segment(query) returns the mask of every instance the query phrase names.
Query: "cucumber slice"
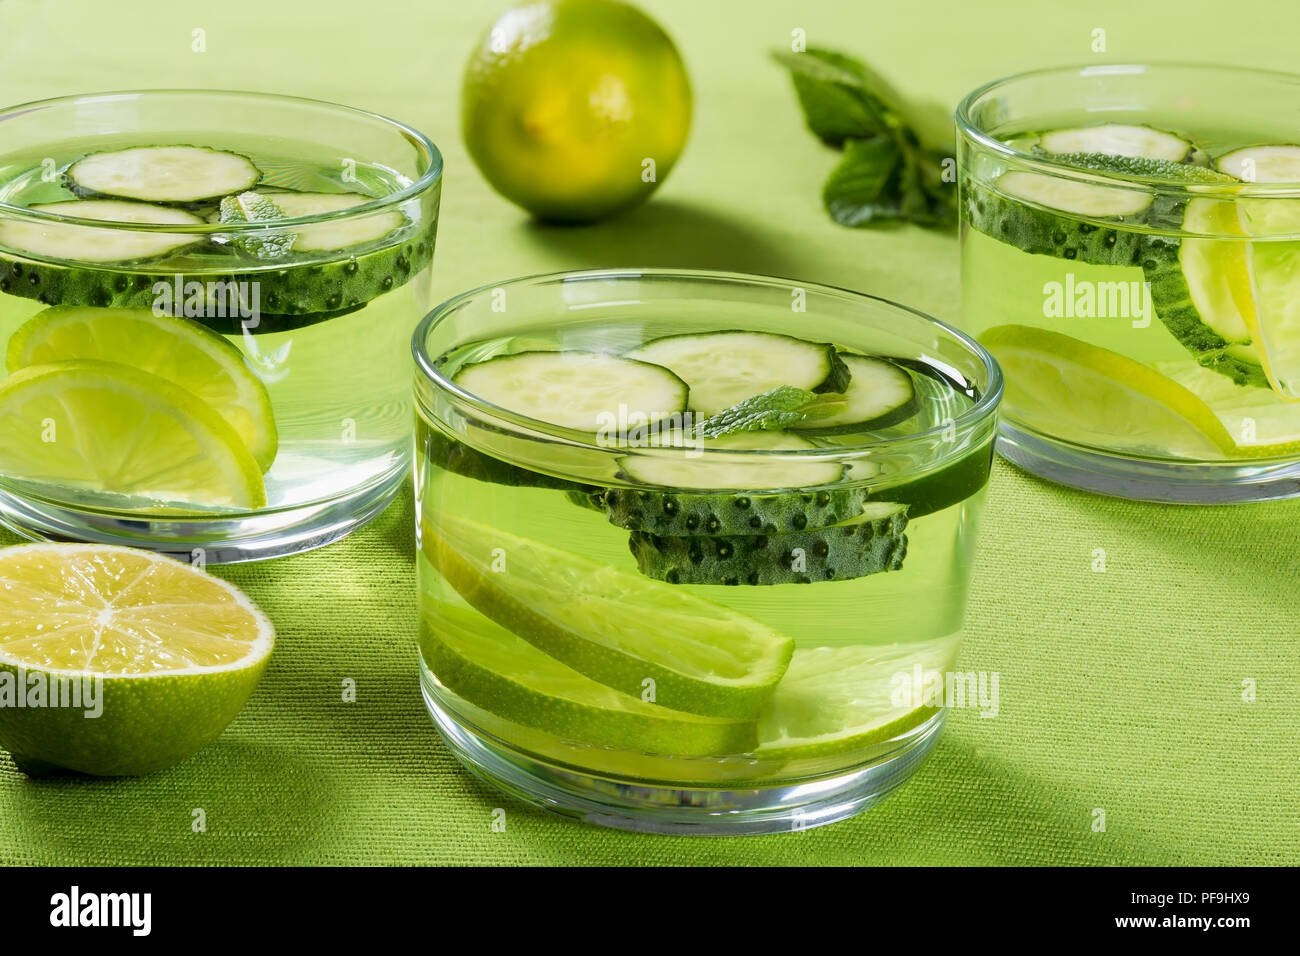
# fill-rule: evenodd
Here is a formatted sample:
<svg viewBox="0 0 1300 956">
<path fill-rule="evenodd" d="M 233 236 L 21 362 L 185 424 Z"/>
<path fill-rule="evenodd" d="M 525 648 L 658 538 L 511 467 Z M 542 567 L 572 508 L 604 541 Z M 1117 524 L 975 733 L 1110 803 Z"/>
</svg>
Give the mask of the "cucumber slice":
<svg viewBox="0 0 1300 956">
<path fill-rule="evenodd" d="M 0 246 L 20 256 L 94 263 L 125 263 L 157 257 L 202 240 L 200 236 L 114 229 L 55 222 L 0 220 Z M 161 225 L 203 225 L 204 219 L 183 210 L 150 204 L 117 200 L 81 200 L 31 205 L 32 210 L 107 222 Z M 8 271 L 34 289 L 40 287 L 41 267 L 33 263 L 28 272 L 9 261 Z M 0 291 L 24 294 L 19 288 L 6 288 L 0 283 Z"/>
<path fill-rule="evenodd" d="M 601 747 L 686 756 L 707 756 L 750 752 L 757 742 L 755 723 L 700 716 L 645 701 L 594 681 L 477 614 L 449 604 L 431 607 L 421 628 L 420 643 L 423 656 L 439 681 L 461 697 L 495 715 L 569 739 Z"/>
<path fill-rule="evenodd" d="M 526 539 L 443 512 L 424 514 L 420 530 L 421 550 L 446 581 L 474 608 L 548 655 L 607 687 L 640 698 L 647 677 L 655 682 L 657 705 L 704 716 L 751 720 L 762 710 L 786 669 L 794 648 L 794 640 L 743 614 L 656 581 L 532 540 Z"/>
<path fill-rule="evenodd" d="M 342 250 L 365 245 L 377 241 L 402 226 L 406 221 L 402 214 L 393 209 L 364 216 L 301 226 L 294 228 L 293 250 L 298 252 Z M 373 201 L 372 197 L 351 193 L 301 193 L 287 192 L 265 193 L 255 191 L 253 195 L 271 202 L 288 218 L 306 217 L 350 208 Z"/>
<path fill-rule="evenodd" d="M 993 451 L 991 443 L 935 471 L 886 486 L 859 484 L 824 487 L 814 492 L 778 494 L 692 494 L 687 492 L 661 493 L 643 489 L 605 488 L 586 493 L 584 501 L 576 500 L 582 493 L 572 492 L 576 503 L 601 509 L 612 524 L 628 530 L 671 536 L 779 533 L 822 528 L 846 521 L 861 513 L 865 504 L 878 498 L 905 505 L 911 520 L 952 507 L 977 494 L 988 483 Z"/>
<path fill-rule="evenodd" d="M 745 451 L 810 449 L 818 447 L 806 438 L 787 432 L 745 432 L 697 442 L 696 457 L 690 457 L 694 449 L 683 449 L 680 454 L 668 456 L 629 456 L 619 460 L 622 473 L 634 483 L 660 486 L 677 490 L 742 491 L 772 491 L 809 489 L 832 484 L 840 480 L 844 470 L 840 462 L 783 460 L 772 460 L 765 456 L 748 456 L 744 459 L 721 462 L 698 452 L 698 448 Z"/>
<path fill-rule="evenodd" d="M 847 404 L 845 409 L 833 415 L 794 425 L 795 429 L 806 434 L 841 434 L 882 428 L 899 423 L 917 413 L 919 402 L 911 375 L 904 369 L 884 359 L 841 352 L 839 356 L 852 375 L 844 393 Z"/>
<path fill-rule="evenodd" d="M 1091 218 L 1133 218 L 1152 206 L 1153 195 L 1144 191 L 1085 183 L 1045 174 L 1020 171 L 1013 171 L 1003 174 L 996 183 L 1002 193 L 1035 205 Z"/>
<path fill-rule="evenodd" d="M 1063 179 L 1050 175 L 1014 170 L 1000 176 L 992 189 L 970 184 L 963 193 L 967 223 L 979 231 L 1031 253 L 1102 265 L 1137 265 L 1143 250 L 1142 234 L 1073 218 L 1113 219 L 1120 223 L 1177 222 L 1181 212 L 1156 201 L 1155 192 Z M 1106 125 L 1051 131 L 1041 135 L 1038 146 L 1048 153 L 1074 156 L 1080 165 L 1095 171 L 1152 175 L 1165 168 L 1156 163 L 1181 163 L 1191 155 L 1192 144 L 1172 134 L 1142 126 Z M 1144 166 L 1134 161 L 1151 161 Z"/>
<path fill-rule="evenodd" d="M 155 147 L 137 147 L 91 154 L 72 164 L 66 174 L 67 185 L 73 192 L 85 197 L 104 196 L 160 203 L 186 203 L 215 198 L 244 191 L 261 179 L 261 171 L 247 158 L 238 154 L 214 149 L 184 145 Z"/>
<path fill-rule="evenodd" d="M 1227 153 L 1216 160 L 1215 165 L 1219 170 L 1243 181 L 1266 183 L 1291 183 L 1300 182 L 1300 146 L 1290 145 L 1266 145 L 1240 149 Z"/>
<path fill-rule="evenodd" d="M 867 488 L 861 485 L 822 489 L 816 492 L 772 495 L 659 493 L 643 490 L 610 488 L 594 491 L 588 497 L 593 504 L 601 509 L 612 524 L 625 529 L 667 536 L 686 536 L 700 534 L 753 534 L 795 531 L 838 524 L 859 513 L 871 494 Z"/>
<path fill-rule="evenodd" d="M 835 524 L 859 515 L 871 492 L 864 486 L 839 485 L 845 469 L 839 462 L 773 461 L 759 455 L 756 461 L 724 462 L 707 460 L 703 455 L 691 458 L 685 449 L 679 457 L 629 456 L 619 461 L 623 476 L 634 483 L 664 486 L 672 491 L 610 487 L 593 493 L 592 498 L 612 524 L 626 529 L 664 535 L 725 534 L 752 534 L 799 530 Z M 818 447 L 804 437 L 786 432 L 745 432 L 699 442 L 699 448 L 747 450 L 805 449 Z M 770 489 L 800 488 L 775 494 Z"/>
<path fill-rule="evenodd" d="M 672 584 L 725 585 L 769 585 L 851 579 L 901 567 L 906 553 L 906 506 L 890 502 L 875 502 L 865 505 L 861 514 L 846 522 L 825 528 L 779 534 L 715 536 L 665 537 L 644 532 L 632 532 L 629 545 L 641 571 L 648 576 Z"/>
<path fill-rule="evenodd" d="M 1192 155 L 1194 147 L 1192 143 L 1171 133 L 1146 126 L 1110 123 L 1091 126 L 1054 130 L 1041 134 L 1038 146 L 1048 153 L 1103 153 L 1118 156 L 1136 157 L 1163 160 L 1171 162 L 1184 162 Z"/>
<path fill-rule="evenodd" d="M 1231 378 L 1238 385 L 1267 387 L 1268 380 L 1243 310 L 1253 310 L 1246 244 L 1230 239 L 1175 238 L 1152 235 L 1145 241 L 1142 266 L 1156 312 L 1167 329 L 1196 359 L 1199 364 Z M 1182 227 L 1190 232 L 1229 237 L 1239 230 L 1234 202 L 1211 199 L 1193 199 L 1186 204 Z"/>
<path fill-rule="evenodd" d="M 714 415 L 746 399 L 784 385 L 820 392 L 841 391 L 847 386 L 850 374 L 832 346 L 774 333 L 734 331 L 691 333 L 663 337 L 627 353 L 628 358 L 652 363 L 670 369 L 690 386 L 690 408 L 700 416 Z"/>
<path fill-rule="evenodd" d="M 639 413 L 649 425 L 685 412 L 688 392 L 685 382 L 664 367 L 609 354 L 575 350 L 558 351 L 529 351 L 498 357 L 463 367 L 454 375 L 453 382 L 478 397 L 507 410 L 553 425 L 594 433 L 605 432 Z"/>
<path fill-rule="evenodd" d="M 971 183 L 964 187 L 963 202 L 966 224 L 993 238 L 1033 254 L 1103 265 L 1135 265 L 1141 250 L 1140 234 L 1129 230 L 1113 228 L 1076 220 L 1008 198 L 992 189 Z"/>
<path fill-rule="evenodd" d="M 0 292 L 34 299 L 46 305 L 109 307 L 152 307 L 156 298 L 153 288 L 159 282 L 172 285 L 177 270 L 93 268 L 33 261 L 27 255 L 70 258 L 72 253 L 82 253 L 81 261 L 123 265 L 184 247 L 202 238 L 159 233 L 145 234 L 67 225 L 41 226 L 13 221 L 0 221 Z M 378 296 L 402 286 L 428 266 L 434 251 L 435 219 L 386 235 L 386 243 L 326 262 L 256 264 L 231 258 L 231 270 L 184 276 L 212 286 L 227 288 L 232 284 L 256 283 L 260 293 L 260 322 L 247 330 L 257 335 L 288 331 L 356 310 Z M 77 203 L 77 215 L 116 221 L 132 215 L 143 217 L 134 221 L 188 224 L 206 221 L 179 209 L 114 200 L 85 200 Z M 244 330 L 240 317 L 227 317 L 214 308 L 197 317 L 216 332 L 239 334 Z M 72 205 L 62 203 L 31 208 L 48 208 Z M 340 224 L 320 224 L 335 229 Z"/>
</svg>

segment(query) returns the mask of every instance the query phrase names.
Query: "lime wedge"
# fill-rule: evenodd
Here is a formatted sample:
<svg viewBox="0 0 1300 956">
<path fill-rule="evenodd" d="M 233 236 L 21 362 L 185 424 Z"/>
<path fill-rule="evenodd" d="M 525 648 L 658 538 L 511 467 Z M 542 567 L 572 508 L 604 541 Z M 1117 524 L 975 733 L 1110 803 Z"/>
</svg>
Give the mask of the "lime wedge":
<svg viewBox="0 0 1300 956">
<path fill-rule="evenodd" d="M 1260 458 L 1294 456 L 1300 452 L 1300 404 L 1283 398 L 1269 388 L 1241 386 L 1224 376 L 1201 366 L 1194 361 L 1156 362 L 1157 370 L 1195 394 L 1211 408 L 1234 440 L 1236 454 L 1243 457 Z"/>
<path fill-rule="evenodd" d="M 0 742 L 29 773 L 57 767 L 98 775 L 135 775 L 163 769 L 189 757 L 217 737 L 240 711 L 264 672 L 274 641 L 274 630 L 268 619 L 236 587 L 195 568 L 152 553 L 111 546 L 38 544 L 0 549 Z M 38 685 L 46 690 L 40 703 L 33 695 Z"/>
<path fill-rule="evenodd" d="M 442 512 L 425 516 L 421 531 L 423 552 L 451 586 L 475 608 L 542 651 L 596 681 L 639 699 L 650 685 L 659 705 L 700 715 L 753 720 L 786 670 L 794 641 L 752 619 L 675 587 Z"/>
<path fill-rule="evenodd" d="M 923 673 L 944 672 L 951 663 L 956 644 L 950 639 L 913 644 L 808 648 L 797 650 L 771 702 L 759 719 L 759 745 L 754 754 L 761 759 L 796 760 L 846 752 L 889 740 L 917 726 L 938 712 L 938 707 L 925 703 L 912 688 L 917 664 Z M 896 703 L 900 685 L 909 693 Z"/>
<path fill-rule="evenodd" d="M 239 350 L 222 336 L 196 322 L 167 315 L 155 316 L 151 309 L 52 307 L 38 313 L 11 336 L 6 357 L 10 372 L 32 365 L 77 359 L 117 362 L 156 375 L 188 390 L 213 407 L 239 435 L 263 471 L 269 468 L 277 452 L 277 432 L 271 406 L 265 387 L 248 366 Z"/>
<path fill-rule="evenodd" d="M 0 383 L 0 473 L 10 478 L 75 488 L 83 492 L 143 499 L 143 506 L 170 504 L 201 508 L 257 509 L 267 502 L 260 469 L 235 431 L 209 405 L 186 390 L 159 377 L 116 363 L 79 360 L 26 367 Z"/>
<path fill-rule="evenodd" d="M 754 721 L 733 721 L 676 711 L 615 690 L 589 678 L 540 651 L 527 642 L 477 614 L 452 605 L 440 604 L 428 607 L 421 635 L 422 655 L 441 683 L 464 699 L 500 717 L 599 747 L 688 756 L 742 753 L 752 750 L 756 741 Z"/>
<path fill-rule="evenodd" d="M 1280 395 L 1293 400 L 1300 399 L 1300 241 L 1259 240 L 1247 244 L 1251 283 L 1255 306 L 1255 333 L 1265 360 L 1265 368 L 1272 386 Z M 1238 215 L 1248 233 L 1263 233 L 1277 235 L 1300 235 L 1300 202 L 1292 200 L 1244 200 L 1238 203 Z"/>
<path fill-rule="evenodd" d="M 1201 399 L 1178 383 L 1125 356 L 1052 331 L 1019 325 L 1006 325 L 989 329 L 979 337 L 1004 368 L 1007 382 L 1005 406 L 1011 417 L 1028 423 L 1036 430 L 1062 440 L 1109 450 L 1120 450 L 1159 457 L 1217 459 L 1236 448 L 1231 436 L 1213 412 Z"/>
</svg>

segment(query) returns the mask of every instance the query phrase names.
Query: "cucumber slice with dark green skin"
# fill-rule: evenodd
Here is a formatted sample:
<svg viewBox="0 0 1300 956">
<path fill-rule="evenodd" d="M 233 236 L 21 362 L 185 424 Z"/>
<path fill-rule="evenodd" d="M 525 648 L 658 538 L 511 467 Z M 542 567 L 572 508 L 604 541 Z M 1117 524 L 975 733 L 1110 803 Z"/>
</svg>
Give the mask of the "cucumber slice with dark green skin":
<svg viewBox="0 0 1300 956">
<path fill-rule="evenodd" d="M 817 461 L 778 458 L 771 456 L 743 455 L 724 461 L 705 453 L 706 449 L 741 451 L 793 451 L 817 449 L 817 445 L 801 435 L 780 431 L 753 431 L 697 440 L 692 447 L 685 448 L 678 454 L 628 456 L 620 459 L 620 470 L 633 483 L 663 487 L 675 491 L 696 489 L 707 492 L 757 492 L 817 488 L 840 481 L 844 473 L 844 466 L 836 461 Z"/>
<path fill-rule="evenodd" d="M 819 528 L 840 523 L 860 513 L 871 494 L 865 486 L 826 488 L 813 492 L 770 495 L 665 493 L 629 488 L 608 488 L 594 492 L 589 499 L 602 509 L 611 524 L 630 530 L 668 536 L 777 533 Z"/>
<path fill-rule="evenodd" d="M 1084 222 L 1027 204 L 980 185 L 966 183 L 962 198 L 966 221 L 971 227 L 993 238 L 1034 254 L 1094 264 L 1128 266 L 1137 264 L 1141 248 L 1141 235 L 1131 230 Z M 998 188 L 1005 185 L 999 179 Z M 1030 181 L 1036 186 L 1046 186 Z"/>
<path fill-rule="evenodd" d="M 203 147 L 178 145 L 174 146 L 144 146 L 90 154 L 70 166 L 65 175 L 66 187 L 81 197 L 111 197 L 157 203 L 190 203 L 213 199 L 247 190 L 261 178 L 261 171 L 246 157 L 235 153 Z"/>
<path fill-rule="evenodd" d="M 1116 156 L 1145 158 L 1174 162 L 1185 162 L 1193 155 L 1194 145 L 1189 141 L 1172 133 L 1143 125 L 1107 123 L 1091 126 L 1060 129 L 1045 132 L 1040 135 L 1038 145 L 1043 151 L 1054 154 L 1079 153 L 1102 153 Z"/>
<path fill-rule="evenodd" d="M 842 524 L 819 529 L 780 534 L 668 537 L 633 531 L 629 545 L 641 571 L 647 576 L 673 584 L 752 586 L 846 580 L 901 567 L 906 554 L 906 506 L 889 502 L 868 504 L 860 515 Z"/>
<path fill-rule="evenodd" d="M 499 407 L 541 422 L 600 435 L 612 432 L 610 446 L 617 447 L 620 418 L 625 424 L 632 412 L 643 416 L 646 427 L 677 416 L 678 424 L 686 408 L 688 389 L 680 378 L 664 367 L 616 355 L 578 350 L 519 352 L 464 366 L 453 377 L 454 384 Z"/>
<path fill-rule="evenodd" d="M 145 260 L 159 257 L 202 241 L 203 237 L 178 233 L 131 231 L 118 226 L 108 227 L 86 226 L 63 222 L 39 222 L 34 220 L 0 219 L 0 254 L 9 259 L 6 249 L 44 259 L 60 259 L 99 263 Z M 31 205 L 30 210 L 118 224 L 194 226 L 203 224 L 203 218 L 183 210 L 153 204 L 115 200 L 85 200 Z"/>
<path fill-rule="evenodd" d="M 218 298 L 229 297 L 223 290 L 258 283 L 260 322 L 246 326 L 252 334 L 265 334 L 309 325 L 360 308 L 373 298 L 404 285 L 427 266 L 433 256 L 435 222 L 417 226 L 409 225 L 392 236 L 388 244 L 322 263 L 286 263 L 271 267 L 248 256 L 246 264 L 232 256 L 230 271 L 206 271 L 183 275 L 183 281 L 199 281 Z M 105 252 L 119 257 L 100 266 L 55 264 L 30 258 L 23 252 L 36 253 L 18 221 L 0 222 L 0 292 L 33 299 L 43 304 L 107 307 L 152 307 L 157 297 L 153 287 L 158 283 L 173 285 L 179 270 L 165 271 L 147 261 L 165 254 L 156 249 L 130 260 L 121 259 L 123 235 L 114 235 L 112 249 Z M 192 316 L 217 331 L 239 330 L 245 325 L 240 317 L 230 318 L 214 301 Z M 172 250 L 202 239 L 196 236 L 173 236 Z M 151 207 L 182 215 L 190 214 L 164 207 Z M 167 234 L 136 234 L 156 240 Z M 90 228 L 61 225 L 60 230 Z"/>
<path fill-rule="evenodd" d="M 816 418 L 791 426 L 804 434 L 813 435 L 845 434 L 888 427 L 902 422 L 917 413 L 919 402 L 911 375 L 904 369 L 882 358 L 839 352 L 839 357 L 849 369 L 851 378 L 844 392 L 847 407 L 833 415 Z"/>
<path fill-rule="evenodd" d="M 335 251 L 362 246 L 379 240 L 401 227 L 407 221 L 400 212 L 391 209 L 358 217 L 351 217 L 294 227 L 291 232 L 294 237 L 292 247 L 295 252 L 321 251 Z M 373 201 L 372 197 L 354 193 L 324 193 L 290 192 L 264 193 L 254 191 L 253 196 L 268 200 L 289 219 L 325 214 L 354 207 Z"/>
<path fill-rule="evenodd" d="M 668 536 L 780 533 L 822 528 L 846 521 L 861 513 L 865 505 L 881 500 L 904 504 L 911 519 L 941 511 L 967 500 L 988 484 L 993 456 L 992 443 L 935 471 L 894 484 L 860 483 L 825 486 L 814 491 L 779 494 L 714 494 L 683 491 L 659 492 L 641 488 L 600 488 L 588 494 L 589 502 L 603 510 L 611 524 L 630 530 Z"/>
<path fill-rule="evenodd" d="M 1074 217 L 1104 218 L 1161 229 L 1213 234 L 1223 231 L 1202 222 L 1218 201 L 1205 199 L 1186 202 L 1175 193 L 1146 193 L 1065 181 L 1041 174 L 1013 171 L 1001 176 L 992 191 L 978 186 L 968 188 L 966 199 L 967 222 L 982 232 L 1030 252 L 1102 265 L 1140 266 L 1148 283 L 1156 313 L 1168 330 L 1205 367 L 1230 377 L 1236 384 L 1267 386 L 1267 378 L 1227 282 L 1207 259 L 1208 241 L 1101 226 Z M 1220 160 L 1217 171 L 1188 164 L 1195 147 L 1174 134 L 1145 127 L 1107 124 L 1043 134 L 1038 145 L 1058 159 L 1088 170 L 1123 173 L 1181 182 L 1231 182 L 1251 151 L 1244 150 Z"/>
<path fill-rule="evenodd" d="M 719 331 L 704 333 L 689 333 L 659 338 L 627 353 L 627 357 L 659 365 L 671 370 L 690 386 L 690 408 L 699 416 L 714 415 L 747 399 L 783 385 L 820 393 L 841 391 L 848 385 L 850 373 L 832 345 L 812 342 L 786 335 L 762 332 Z"/>
<path fill-rule="evenodd" d="M 1014 170 L 1001 175 L 991 188 L 968 183 L 962 199 L 967 222 L 979 231 L 1031 253 L 1101 265 L 1137 265 L 1142 254 L 1142 236 L 1124 225 L 1177 225 L 1182 212 L 1159 192 L 1084 182 L 1033 172 Z M 1187 173 L 1177 179 L 1202 181 L 1207 171 L 1186 165 L 1193 152 L 1192 144 L 1174 134 L 1144 126 L 1103 124 L 1097 126 L 1051 131 L 1040 134 L 1038 148 L 1056 160 L 1080 167 L 1082 172 L 1115 173 L 1161 178 L 1185 165 Z M 1081 220 L 1114 220 L 1116 227 Z"/>
<path fill-rule="evenodd" d="M 1222 256 L 1224 239 L 1174 238 L 1150 234 L 1144 243 L 1142 265 L 1157 315 L 1172 335 L 1205 367 L 1230 377 L 1237 385 L 1270 387 L 1246 322 L 1236 303 L 1230 277 L 1224 274 Z M 1186 203 L 1184 226 L 1190 232 L 1214 235 L 1224 231 L 1213 222 L 1219 215 L 1235 216 L 1230 202 L 1208 199 L 1196 199 Z"/>
<path fill-rule="evenodd" d="M 641 488 L 606 488 L 598 501 L 612 523 L 620 527 L 666 534 L 739 533 L 800 529 L 815 524 L 829 524 L 857 515 L 868 494 L 861 489 L 841 483 L 845 468 L 838 461 L 805 461 L 754 455 L 721 461 L 701 450 L 771 451 L 813 449 L 818 447 L 808 439 L 790 432 L 745 432 L 699 441 L 694 455 L 689 449 L 673 455 L 631 455 L 620 460 L 621 476 Z"/>
<path fill-rule="evenodd" d="M 910 477 L 895 485 L 879 484 L 873 489 L 872 498 L 893 501 L 906 505 L 909 519 L 915 520 L 925 515 L 945 510 L 972 497 L 988 484 L 995 447 L 990 443 L 936 470 L 917 477 Z"/>
<path fill-rule="evenodd" d="M 1254 146 L 1238 149 L 1219 157 L 1215 162 L 1215 168 L 1242 181 L 1266 183 L 1300 182 L 1300 146 L 1292 144 Z"/>
</svg>

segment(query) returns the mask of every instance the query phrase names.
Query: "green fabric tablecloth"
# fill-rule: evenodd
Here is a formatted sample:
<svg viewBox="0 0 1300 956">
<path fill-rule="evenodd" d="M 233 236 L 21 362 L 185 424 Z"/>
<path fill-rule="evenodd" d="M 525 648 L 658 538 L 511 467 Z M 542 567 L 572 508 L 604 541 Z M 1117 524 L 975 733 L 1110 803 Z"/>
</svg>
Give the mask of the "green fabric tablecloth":
<svg viewBox="0 0 1300 956">
<path fill-rule="evenodd" d="M 1300 587 L 1300 502 L 1233 508 L 1177 508 L 1115 501 L 1054 487 L 998 463 L 984 525 L 960 668 L 1000 672 L 1000 714 L 993 720 L 959 709 L 914 780 L 866 815 L 825 829 L 764 838 L 707 841 L 616 833 L 563 821 L 500 796 L 462 771 L 437 737 L 420 701 L 415 664 L 410 493 L 353 538 L 310 555 L 217 571 L 245 588 L 276 622 L 280 642 L 266 678 L 242 715 L 216 743 L 181 767 L 140 780 L 26 779 L 0 754 L 0 863 L 468 863 L 719 864 L 1300 863 Z M 779 274 L 874 292 L 956 321 L 959 297 L 956 239 L 920 230 L 850 231 L 831 224 L 819 209 L 820 184 L 835 158 L 804 131 L 787 78 L 765 56 L 800 28 L 814 42 L 858 51 L 909 92 L 950 103 L 991 76 L 1054 63 L 1132 59 L 1199 59 L 1289 69 L 1300 10 L 1275 4 L 1267 25 L 1200 0 L 1088 3 L 1064 11 L 1028 1 L 933 0 L 924 4 L 646 0 L 680 46 L 695 82 L 697 113 L 686 155 L 651 205 L 597 229 L 540 228 L 490 192 L 465 155 L 456 120 L 462 61 L 495 11 L 483 3 L 227 1 L 213 5 L 9 0 L 0 7 L 0 101 L 9 102 L 93 90 L 162 87 L 253 89 L 317 97 L 385 112 L 429 132 L 446 155 L 446 180 L 435 272 L 439 296 L 516 274 L 594 266 L 686 266 Z M 1093 29 L 1105 29 L 1108 53 L 1092 53 Z M 507 808 L 506 831 L 492 830 L 493 808 Z M 194 809 L 205 810 L 207 832 L 191 831 Z M 343 703 L 342 685 L 355 679 L 357 701 Z M 1093 832 L 1094 810 L 1105 810 L 1106 832 Z M 204 30 L 206 53 L 192 50 L 195 29 Z M 1094 549 L 1105 549 L 1105 572 L 1094 571 Z M 1242 700 L 1245 681 L 1258 688 L 1254 702 Z"/>
</svg>

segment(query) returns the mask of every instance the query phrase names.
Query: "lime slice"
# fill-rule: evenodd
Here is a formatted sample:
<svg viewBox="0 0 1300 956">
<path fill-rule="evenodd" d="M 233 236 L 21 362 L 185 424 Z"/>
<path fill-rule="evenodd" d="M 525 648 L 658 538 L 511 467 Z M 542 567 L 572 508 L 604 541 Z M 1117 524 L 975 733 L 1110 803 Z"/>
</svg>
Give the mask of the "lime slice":
<svg viewBox="0 0 1300 956">
<path fill-rule="evenodd" d="M 152 553 L 112 546 L 37 544 L 0 549 L 0 704 L 0 742 L 29 773 L 57 767 L 98 775 L 132 775 L 158 771 L 189 757 L 219 735 L 242 708 L 263 674 L 275 639 L 270 621 L 235 587 L 198 569 Z M 37 684 L 47 691 L 40 704 L 33 695 Z"/>
<path fill-rule="evenodd" d="M 1300 404 L 1283 398 L 1270 389 L 1237 385 L 1231 380 L 1192 361 L 1156 362 L 1157 370 L 1194 393 L 1212 409 L 1234 440 L 1236 454 L 1244 457 L 1261 458 L 1293 456 L 1300 452 Z"/>
<path fill-rule="evenodd" d="M 754 721 L 733 721 L 684 713 L 622 693 L 581 674 L 476 613 L 442 603 L 427 609 L 421 640 L 422 655 L 439 680 L 457 695 L 500 717 L 599 747 L 688 756 L 742 753 L 752 750 L 755 743 Z"/>
<path fill-rule="evenodd" d="M 1300 399 L 1300 241 L 1259 240 L 1246 244 L 1250 278 L 1254 299 L 1254 331 L 1265 359 L 1264 364 L 1270 383 L 1278 394 L 1293 400 Z M 1238 203 L 1238 216 L 1248 234 L 1292 235 L 1300 234 L 1300 202 L 1293 200 L 1243 200 Z"/>
<path fill-rule="evenodd" d="M 159 377 L 116 363 L 81 360 L 25 367 L 0 384 L 0 473 L 10 478 L 75 488 L 83 492 L 143 499 L 148 504 L 171 504 L 202 508 L 256 509 L 267 503 L 260 469 L 235 431 L 210 406 L 186 390 Z"/>
<path fill-rule="evenodd" d="M 196 322 L 167 315 L 156 316 L 150 309 L 51 307 L 37 314 L 15 332 L 8 343 L 7 364 L 11 372 L 32 365 L 75 359 L 88 359 L 121 363 L 158 376 L 184 388 L 212 406 L 239 435 L 263 471 L 269 468 L 277 452 L 277 432 L 271 406 L 265 387 L 248 366 L 239 350 L 222 336 Z"/>
<path fill-rule="evenodd" d="M 1018 325 L 1006 325 L 989 329 L 980 337 L 1005 370 L 1007 382 L 1005 404 L 1010 415 L 1055 438 L 1109 450 L 1118 450 L 1160 457 L 1217 459 L 1236 448 L 1231 436 L 1213 412 L 1201 399 L 1178 383 L 1125 356 L 1053 331 Z"/>
<path fill-rule="evenodd" d="M 929 719 L 939 708 L 923 701 L 925 685 L 913 692 L 915 670 L 919 664 L 923 673 L 943 672 L 950 666 L 956 644 L 950 639 L 913 644 L 808 648 L 797 650 L 767 709 L 759 718 L 759 745 L 755 753 L 761 759 L 797 760 L 847 752 L 892 739 Z M 909 692 L 896 702 L 901 686 Z"/>
<path fill-rule="evenodd" d="M 598 682 L 639 699 L 651 680 L 658 705 L 707 716 L 750 720 L 757 715 L 784 672 L 793 650 L 793 640 L 743 615 L 670 586 L 442 512 L 426 515 L 422 529 L 422 550 L 448 583 L 479 611 L 544 652 Z"/>
</svg>

